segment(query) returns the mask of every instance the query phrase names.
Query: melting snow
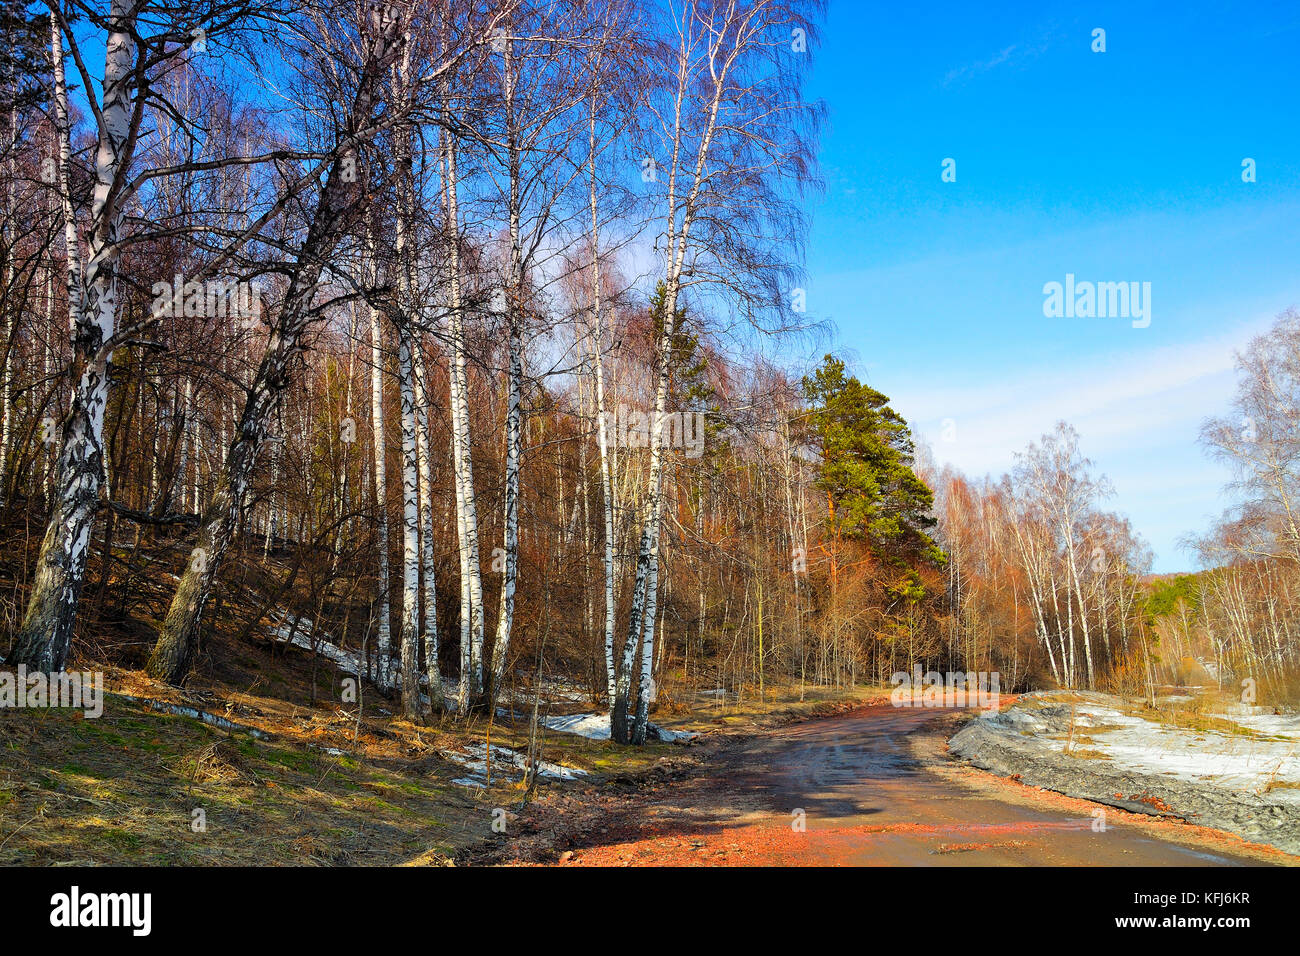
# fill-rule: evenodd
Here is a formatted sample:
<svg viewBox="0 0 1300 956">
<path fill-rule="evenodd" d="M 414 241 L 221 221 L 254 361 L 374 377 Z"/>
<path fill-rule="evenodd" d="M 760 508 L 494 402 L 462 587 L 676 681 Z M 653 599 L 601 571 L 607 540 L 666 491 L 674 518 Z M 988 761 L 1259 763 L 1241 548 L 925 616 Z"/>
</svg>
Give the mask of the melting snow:
<svg viewBox="0 0 1300 956">
<path fill-rule="evenodd" d="M 611 738 L 611 721 L 609 713 L 583 713 L 574 715 L 545 717 L 540 722 L 547 728 L 567 733 L 571 733 L 593 739 L 606 740 Z M 697 733 L 685 731 L 675 731 L 650 723 L 648 736 L 655 737 L 664 742 L 688 741 L 698 737 Z"/>
<path fill-rule="evenodd" d="M 452 782 L 463 786 L 486 787 L 488 747 L 483 744 L 471 744 L 459 750 L 442 751 L 442 757 L 470 771 L 471 776 L 456 779 Z M 515 781 L 522 777 L 522 773 L 512 774 L 508 768 L 518 771 L 527 770 L 528 756 L 510 748 L 493 745 L 491 749 L 493 776 Z M 572 768 L 542 760 L 537 765 L 539 777 L 561 780 L 572 780 L 587 776 L 587 771 L 577 768 Z"/>
<path fill-rule="evenodd" d="M 280 641 L 288 640 L 291 628 L 294 632 L 291 642 L 294 646 L 317 653 L 333 662 L 343 670 L 353 674 L 365 673 L 359 656 L 322 639 L 313 646 L 311 620 L 305 617 L 294 618 L 286 614 L 284 622 L 273 631 Z M 540 721 L 546 728 L 600 740 L 611 739 L 610 718 L 608 713 L 583 713 L 574 715 L 542 717 Z M 575 702 L 586 698 L 574 685 L 558 680 L 543 681 L 542 688 L 553 698 Z M 649 735 L 665 742 L 684 742 L 698 737 L 698 733 L 670 730 L 651 723 Z M 395 686 L 400 672 L 400 662 L 393 658 L 388 671 Z M 446 696 L 445 701 L 447 711 L 455 711 L 456 703 L 454 696 Z M 499 707 L 497 713 L 503 716 L 519 717 Z M 421 674 L 421 684 L 427 684 L 427 677 Z"/>
<path fill-rule="evenodd" d="M 1210 729 L 1196 730 L 1166 725 L 1085 699 L 1073 705 L 1073 723 L 1088 739 L 1074 742 L 1075 748 L 1102 753 L 1119 766 L 1246 792 L 1261 792 L 1271 783 L 1300 783 L 1300 717 L 1266 714 L 1228 715 L 1224 718 L 1258 734 L 1277 739 L 1263 739 L 1250 735 L 1233 735 Z M 1059 753 L 1064 752 L 1069 734 L 1061 734 L 1059 724 L 1048 737 L 1050 721 L 1032 711 L 1013 708 L 1000 713 L 981 716 L 1012 733 L 1038 735 L 1040 744 Z M 1300 803 L 1300 791 L 1288 788 L 1270 791 L 1273 799 Z M 1053 701 L 1057 708 L 1069 707 L 1067 703 Z"/>
<path fill-rule="evenodd" d="M 540 722 L 549 729 L 578 735 L 591 739 L 606 740 L 611 738 L 611 722 L 609 714 L 585 713 L 572 715 L 544 717 Z"/>
<path fill-rule="evenodd" d="M 147 706 L 152 710 L 199 720 L 203 723 L 228 731 L 244 733 L 258 739 L 269 739 L 270 735 L 260 729 L 232 721 L 224 717 L 195 707 L 123 694 L 124 698 Z"/>
</svg>

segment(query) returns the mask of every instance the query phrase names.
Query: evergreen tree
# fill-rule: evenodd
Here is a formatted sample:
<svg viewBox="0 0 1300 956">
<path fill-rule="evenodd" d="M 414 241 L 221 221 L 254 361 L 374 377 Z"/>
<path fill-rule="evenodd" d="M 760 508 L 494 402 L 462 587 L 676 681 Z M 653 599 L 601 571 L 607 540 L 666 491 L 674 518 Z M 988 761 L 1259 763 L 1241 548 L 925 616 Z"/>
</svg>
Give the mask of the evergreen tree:
<svg viewBox="0 0 1300 956">
<path fill-rule="evenodd" d="M 887 396 L 846 374 L 844 362 L 828 354 L 819 368 L 803 379 L 803 390 L 810 407 L 810 437 L 821 459 L 817 485 L 827 496 L 831 511 L 831 531 L 843 537 L 863 539 L 877 558 L 897 568 L 915 569 L 922 565 L 941 566 L 946 558 L 929 533 L 936 523 L 930 513 L 934 495 L 914 472 L 914 443 L 905 421 L 889 406 Z"/>
</svg>

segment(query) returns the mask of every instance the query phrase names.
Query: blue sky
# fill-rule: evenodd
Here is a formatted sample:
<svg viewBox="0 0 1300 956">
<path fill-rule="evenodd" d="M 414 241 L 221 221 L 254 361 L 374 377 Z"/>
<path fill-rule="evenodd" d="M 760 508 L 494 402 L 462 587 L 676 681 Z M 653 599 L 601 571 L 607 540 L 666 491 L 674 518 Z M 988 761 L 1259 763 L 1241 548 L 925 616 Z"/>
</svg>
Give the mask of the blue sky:
<svg viewBox="0 0 1300 956">
<path fill-rule="evenodd" d="M 1202 529 L 1223 509 L 1226 472 L 1204 456 L 1195 438 L 1204 416 L 1226 412 L 1233 385 L 1232 354 L 1286 307 L 1300 304 L 1300 143 L 1294 67 L 1300 53 L 1300 4 L 1003 4 L 871 4 L 832 0 L 809 91 L 830 108 L 821 157 L 826 191 L 813 207 L 806 290 L 809 313 L 835 322 L 837 348 L 932 443 L 936 456 L 974 475 L 1005 472 L 1017 450 L 1064 418 L 1080 429 L 1084 451 L 1116 486 L 1109 506 L 1125 513 L 1153 547 L 1161 573 L 1194 566 L 1177 539 Z M 1124 318 L 1044 318 L 1043 285 L 1069 273 L 1081 280 L 1151 282 L 1151 326 L 1137 330 Z M 1256 160 L 1257 182 L 1242 183 L 1242 159 Z M 941 182 L 943 159 L 956 160 L 956 183 Z M 1105 29 L 1106 53 L 1092 52 L 1094 28 Z"/>
</svg>

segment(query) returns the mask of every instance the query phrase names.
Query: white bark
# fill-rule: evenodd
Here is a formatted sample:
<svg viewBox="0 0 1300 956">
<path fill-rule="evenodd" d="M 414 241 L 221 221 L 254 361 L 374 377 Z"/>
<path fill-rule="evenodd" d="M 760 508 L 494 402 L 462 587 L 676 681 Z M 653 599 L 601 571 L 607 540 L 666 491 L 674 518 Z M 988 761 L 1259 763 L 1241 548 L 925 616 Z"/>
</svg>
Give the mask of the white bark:
<svg viewBox="0 0 1300 956">
<path fill-rule="evenodd" d="M 450 317 L 450 344 L 449 393 L 451 410 L 453 465 L 456 494 L 457 530 L 461 576 L 461 670 L 458 694 L 458 712 L 464 714 L 479 701 L 482 690 L 481 662 L 484 637 L 484 620 L 476 506 L 474 492 L 469 424 L 467 350 L 464 324 L 459 253 L 459 222 L 456 148 L 453 137 L 443 133 L 444 201 L 444 231 L 449 267 L 448 302 Z"/>
<path fill-rule="evenodd" d="M 401 659 L 401 695 L 403 714 L 412 721 L 419 716 L 418 654 L 420 603 L 420 486 L 414 351 L 418 348 L 414 327 L 416 316 L 413 237 L 414 225 L 414 180 L 409 127 L 398 130 L 397 163 L 396 258 L 398 267 L 399 349 L 398 357 L 401 403 L 403 570 L 402 626 L 400 647 Z M 405 48 L 401 66 L 393 71 L 399 96 L 405 96 L 410 62 L 410 45 Z"/>
<path fill-rule="evenodd" d="M 594 381 L 595 409 L 604 520 L 604 547 L 603 560 L 605 601 L 604 630 L 607 700 L 612 713 L 616 696 L 615 637 L 615 583 L 616 579 L 615 558 L 616 537 L 615 516 L 615 488 L 613 477 L 616 468 L 615 453 L 609 438 L 605 396 L 604 349 L 599 221 L 597 195 L 597 150 L 596 131 L 597 93 L 593 93 L 590 116 L 589 135 L 591 242 L 591 357 Z"/>
<path fill-rule="evenodd" d="M 118 315 L 118 283 L 116 271 L 121 225 L 121 172 L 132 162 L 138 118 L 131 98 L 136 8 L 129 0 L 113 0 L 110 11 L 91 214 L 88 255 L 80 286 L 85 292 L 75 311 L 74 351 L 80 372 L 63 429 L 63 439 L 56 470 L 54 504 L 41 548 L 31 594 L 10 662 L 43 671 L 60 671 L 66 660 L 82 584 L 92 528 L 104 477 L 103 421 L 108 398 L 110 354 L 100 347 L 113 336 Z"/>
<path fill-rule="evenodd" d="M 173 430 L 179 428 L 179 453 L 172 485 L 172 489 L 179 489 L 180 510 L 184 510 L 189 504 L 188 485 L 190 430 L 190 419 L 192 396 L 192 381 L 186 380 L 179 415 L 174 418 L 172 424 Z M 163 511 L 171 510 L 172 502 L 163 502 Z"/>
<path fill-rule="evenodd" d="M 445 692 L 439 660 L 440 649 L 437 619 L 437 602 L 432 499 L 431 445 L 428 427 L 429 396 L 427 367 L 422 347 L 417 347 L 414 354 L 417 453 L 419 472 L 419 504 L 421 531 L 421 561 L 423 572 L 424 631 L 422 640 L 425 656 L 429 696 L 434 713 L 442 712 L 445 705 Z"/>
<path fill-rule="evenodd" d="M 0 504 L 6 499 L 10 485 L 8 464 L 14 429 L 14 416 L 12 374 L 14 366 L 14 353 L 17 342 L 14 332 L 18 321 L 13 304 L 6 296 L 0 305 L 4 315 L 3 346 L 4 354 L 2 381 L 0 385 L 0 417 L 4 423 L 0 427 Z M 18 108 L 11 106 L 7 150 L 7 212 L 3 218 L 5 261 L 1 289 L 14 290 L 15 263 L 14 247 L 17 175 L 16 155 Z M 7 80 L 14 81 L 11 75 Z"/>
<path fill-rule="evenodd" d="M 419 588 L 420 557 L 419 498 L 419 483 L 412 353 L 412 335 L 409 323 L 403 323 L 399 331 L 399 350 L 398 361 L 401 398 L 402 492 L 402 620 L 400 644 L 402 705 L 404 714 L 410 719 L 417 717 L 419 707 L 418 654 L 420 593 Z"/>
<path fill-rule="evenodd" d="M 66 279 L 70 332 L 75 335 L 77 317 L 80 313 L 83 281 L 76 221 L 70 193 L 70 128 L 67 89 L 65 75 L 63 38 L 59 19 L 51 16 L 52 38 L 52 66 L 54 82 L 53 104 L 54 108 L 54 130 L 58 146 L 57 181 L 63 215 L 67 275 Z"/>
<path fill-rule="evenodd" d="M 376 682 L 382 687 L 388 687 L 391 656 L 391 618 L 389 572 L 389 541 L 385 431 L 383 408 L 383 369 L 384 365 L 381 324 L 379 311 L 372 307 L 370 313 L 371 357 L 371 410 L 377 558 L 377 595 Z"/>
<path fill-rule="evenodd" d="M 515 83 L 512 40 L 507 39 L 504 50 L 503 79 L 509 171 L 508 225 L 510 245 L 506 284 L 506 301 L 508 328 L 507 413 L 505 423 L 505 478 L 503 532 L 504 555 L 497 627 L 493 648 L 489 706 L 494 705 L 505 671 L 513 620 L 518 561 L 518 524 L 520 473 L 522 377 L 523 268 L 520 232 L 520 151 L 514 113 L 514 95 Z"/>
<path fill-rule="evenodd" d="M 674 102 L 673 147 L 666 198 L 667 262 L 662 330 L 657 349 L 658 372 L 653 422 L 650 437 L 650 461 L 642 532 L 624 653 L 624 673 L 620 675 L 612 730 L 615 740 L 644 743 L 647 719 L 640 704 L 632 727 L 626 727 L 631 662 L 638 639 L 647 643 L 642 656 L 653 659 L 653 621 L 645 616 L 654 609 L 657 597 L 657 571 L 662 489 L 663 436 L 674 326 L 690 230 L 693 223 L 700 190 L 705 182 L 705 169 L 734 52 L 720 64 L 711 62 L 713 87 L 707 115 L 691 170 L 680 170 L 683 133 L 683 109 L 689 86 L 688 51 L 684 48 L 679 51 L 677 86 Z M 688 189 L 682 200 L 679 219 L 679 175 L 687 178 Z M 641 692 L 648 687 L 643 668 Z M 722 44 L 720 35 L 710 42 Z"/>
</svg>

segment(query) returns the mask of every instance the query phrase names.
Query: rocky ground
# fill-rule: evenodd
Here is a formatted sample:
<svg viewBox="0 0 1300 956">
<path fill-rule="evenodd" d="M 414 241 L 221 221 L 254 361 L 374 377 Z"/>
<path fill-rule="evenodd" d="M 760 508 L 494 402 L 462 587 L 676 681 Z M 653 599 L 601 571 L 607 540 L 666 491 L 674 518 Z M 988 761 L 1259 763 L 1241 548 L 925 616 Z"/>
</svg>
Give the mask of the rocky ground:
<svg viewBox="0 0 1300 956">
<path fill-rule="evenodd" d="M 974 718 L 950 740 L 949 751 L 982 769 L 1034 786 L 1134 812 L 1174 818 L 1225 831 L 1293 853 L 1300 853 L 1300 719 L 1200 703 L 1151 709 L 1102 694 L 1057 692 L 1024 695 L 1013 706 Z"/>
</svg>

